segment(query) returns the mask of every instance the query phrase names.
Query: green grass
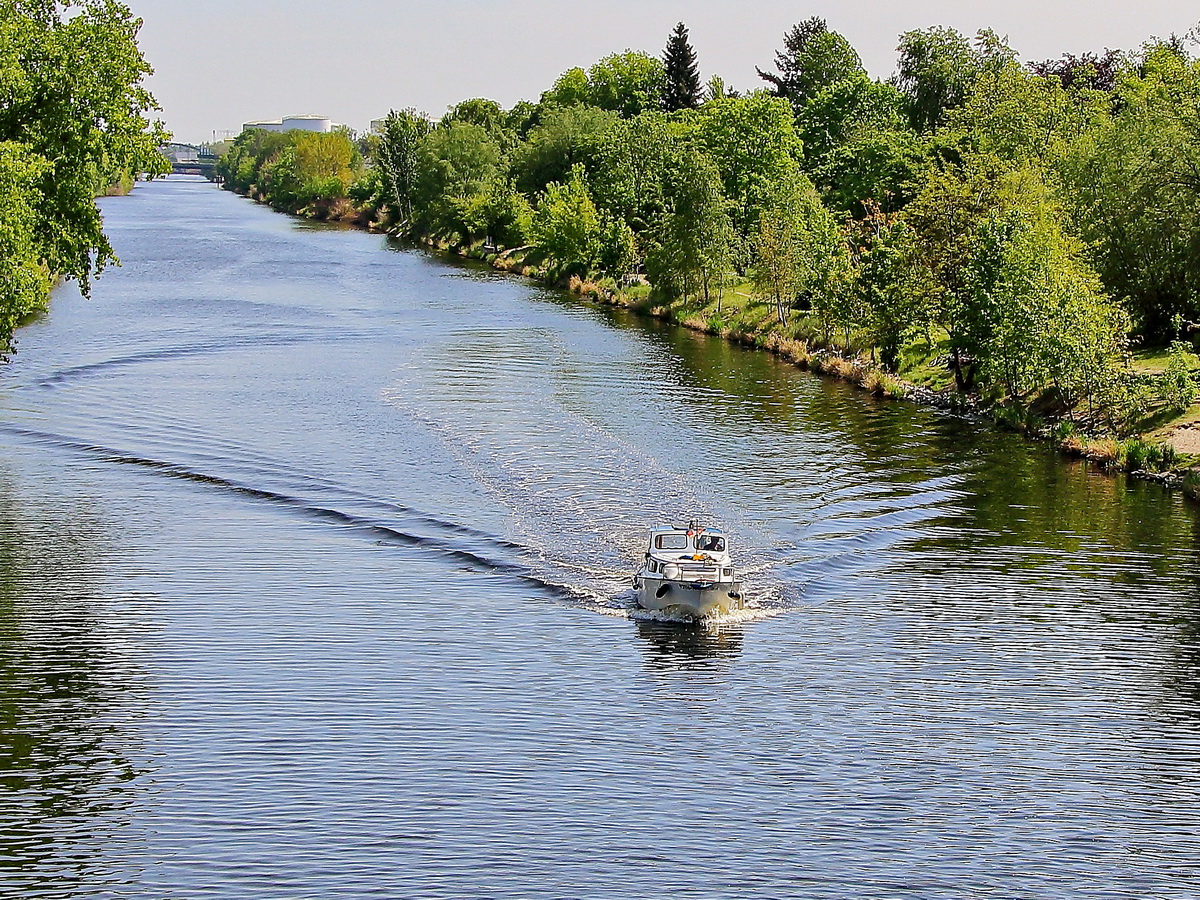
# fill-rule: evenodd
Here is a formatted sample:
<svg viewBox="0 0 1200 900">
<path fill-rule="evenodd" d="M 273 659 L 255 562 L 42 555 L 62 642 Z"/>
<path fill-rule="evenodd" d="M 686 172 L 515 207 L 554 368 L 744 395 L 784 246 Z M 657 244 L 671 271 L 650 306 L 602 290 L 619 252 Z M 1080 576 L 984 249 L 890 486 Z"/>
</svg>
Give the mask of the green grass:
<svg viewBox="0 0 1200 900">
<path fill-rule="evenodd" d="M 1154 376 L 1164 374 L 1168 357 L 1168 352 L 1166 348 L 1153 348 L 1149 349 L 1136 351 L 1132 355 L 1131 365 L 1138 374 Z"/>
<path fill-rule="evenodd" d="M 1165 347 L 1151 348 L 1135 351 L 1132 355 L 1131 364 L 1135 372 L 1142 375 L 1155 376 L 1164 374 L 1169 356 L 1169 350 Z M 1193 371 L 1200 370 L 1200 366 L 1191 366 Z"/>
</svg>

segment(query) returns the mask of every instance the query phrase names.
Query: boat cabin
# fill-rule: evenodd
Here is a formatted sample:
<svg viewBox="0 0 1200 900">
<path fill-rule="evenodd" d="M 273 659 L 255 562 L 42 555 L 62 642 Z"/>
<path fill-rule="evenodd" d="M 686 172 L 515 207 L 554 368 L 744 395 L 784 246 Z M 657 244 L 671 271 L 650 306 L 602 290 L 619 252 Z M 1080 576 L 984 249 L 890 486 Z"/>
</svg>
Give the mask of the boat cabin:
<svg viewBox="0 0 1200 900">
<path fill-rule="evenodd" d="M 657 572 L 661 563 L 705 563 L 728 566 L 730 560 L 728 541 L 724 533 L 717 529 L 677 526 L 661 526 L 651 530 L 649 547 L 646 553 L 649 571 Z"/>
</svg>

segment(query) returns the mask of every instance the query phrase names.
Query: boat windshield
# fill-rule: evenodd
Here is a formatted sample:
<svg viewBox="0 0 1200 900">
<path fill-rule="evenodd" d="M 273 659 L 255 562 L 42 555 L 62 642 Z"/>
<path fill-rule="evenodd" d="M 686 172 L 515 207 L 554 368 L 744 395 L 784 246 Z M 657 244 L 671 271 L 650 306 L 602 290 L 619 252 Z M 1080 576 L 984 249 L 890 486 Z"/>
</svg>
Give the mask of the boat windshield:
<svg viewBox="0 0 1200 900">
<path fill-rule="evenodd" d="M 696 542 L 696 549 L 701 552 L 720 553 L 725 551 L 726 547 L 726 542 L 724 538 L 716 535 L 706 535 L 702 534 L 697 537 Z"/>
<path fill-rule="evenodd" d="M 685 550 L 688 546 L 688 535 L 680 533 L 657 534 L 654 539 L 654 545 L 655 549 L 664 550 Z"/>
</svg>

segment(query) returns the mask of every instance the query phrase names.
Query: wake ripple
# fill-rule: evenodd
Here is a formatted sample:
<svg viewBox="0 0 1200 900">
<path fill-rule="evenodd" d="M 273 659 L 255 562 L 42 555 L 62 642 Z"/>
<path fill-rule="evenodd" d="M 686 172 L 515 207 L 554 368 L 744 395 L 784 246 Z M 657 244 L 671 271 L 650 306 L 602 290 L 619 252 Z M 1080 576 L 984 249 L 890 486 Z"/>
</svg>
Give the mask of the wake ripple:
<svg viewBox="0 0 1200 900">
<path fill-rule="evenodd" d="M 382 542 L 425 550 L 487 574 L 498 575 L 526 583 L 550 595 L 575 602 L 590 599 L 588 595 L 567 585 L 539 577 L 534 568 L 514 558 L 526 550 L 519 545 L 463 524 L 435 517 L 419 510 L 392 503 L 380 503 L 381 513 L 402 515 L 406 521 L 402 524 L 389 523 L 300 496 L 249 484 L 175 463 L 134 454 L 52 433 L 0 424 L 0 430 L 55 447 L 94 456 L 114 464 L 135 466 L 165 477 L 187 481 L 242 496 L 283 506 L 311 518 L 349 527 Z M 345 497 L 350 502 L 363 500 L 363 495 Z"/>
</svg>

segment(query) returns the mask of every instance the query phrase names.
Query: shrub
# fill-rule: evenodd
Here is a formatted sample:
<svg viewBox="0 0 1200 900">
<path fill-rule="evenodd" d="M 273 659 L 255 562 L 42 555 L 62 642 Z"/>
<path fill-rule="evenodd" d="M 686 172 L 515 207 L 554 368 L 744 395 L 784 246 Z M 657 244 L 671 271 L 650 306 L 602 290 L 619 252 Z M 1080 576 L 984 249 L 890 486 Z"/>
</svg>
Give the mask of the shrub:
<svg viewBox="0 0 1200 900">
<path fill-rule="evenodd" d="M 1024 412 L 1021 408 L 1011 405 L 998 405 L 992 408 L 992 418 L 999 426 L 1015 431 L 1022 431 L 1024 427 Z"/>
<path fill-rule="evenodd" d="M 1187 470 L 1183 478 L 1181 486 L 1185 494 L 1193 499 L 1200 500 L 1200 470 L 1193 468 Z"/>
<path fill-rule="evenodd" d="M 1073 421 L 1064 419 L 1058 422 L 1053 428 L 1051 432 L 1051 437 L 1056 441 L 1060 443 L 1064 443 L 1077 434 L 1077 427 Z"/>
<path fill-rule="evenodd" d="M 880 369 L 872 368 L 864 371 L 860 382 L 862 387 L 874 396 L 882 396 L 887 390 L 886 376 Z"/>
<path fill-rule="evenodd" d="M 1187 343 L 1178 340 L 1172 342 L 1169 348 L 1165 371 L 1159 380 L 1159 398 L 1172 410 L 1181 412 L 1191 406 L 1195 401 L 1199 391 L 1193 370 L 1200 366 L 1200 360 Z"/>
<path fill-rule="evenodd" d="M 553 260 L 565 271 L 584 273 L 590 269 L 600 248 L 601 232 L 600 218 L 587 188 L 582 167 L 575 167 L 565 184 L 551 183 L 541 198 L 532 220 L 533 242 L 535 246 Z"/>
<path fill-rule="evenodd" d="M 1178 453 L 1173 445 L 1169 444 L 1161 444 L 1162 455 L 1161 460 L 1161 471 L 1168 471 L 1173 469 L 1178 465 L 1179 459 Z"/>
<path fill-rule="evenodd" d="M 1133 438 L 1118 444 L 1117 462 L 1120 468 L 1130 472 L 1149 468 L 1149 464 L 1155 447 L 1140 438 Z"/>
</svg>

